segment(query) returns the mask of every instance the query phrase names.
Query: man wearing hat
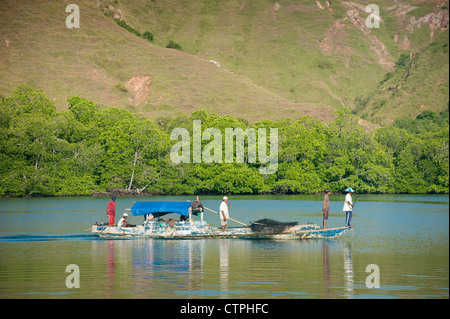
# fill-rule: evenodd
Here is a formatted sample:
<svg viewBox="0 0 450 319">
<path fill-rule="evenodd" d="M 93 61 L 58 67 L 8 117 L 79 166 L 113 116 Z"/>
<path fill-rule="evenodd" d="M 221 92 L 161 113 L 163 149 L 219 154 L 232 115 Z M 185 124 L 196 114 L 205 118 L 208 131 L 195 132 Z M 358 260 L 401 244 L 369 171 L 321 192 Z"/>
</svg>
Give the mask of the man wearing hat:
<svg viewBox="0 0 450 319">
<path fill-rule="evenodd" d="M 127 220 L 128 214 L 126 213 L 124 213 L 122 218 L 119 221 L 117 225 L 117 227 L 130 227 L 130 225 Z"/>
<path fill-rule="evenodd" d="M 219 212 L 220 222 L 223 230 L 226 229 L 227 223 L 227 221 L 229 217 L 229 213 L 228 211 L 231 205 L 231 203 L 227 205 L 228 199 L 225 195 L 223 198 L 222 204 L 221 202 Z"/>
<path fill-rule="evenodd" d="M 352 227 L 350 224 L 350 223 L 352 216 L 353 204 L 351 194 L 353 194 L 355 191 L 350 187 L 344 191 L 348 192 L 345 198 L 345 202 L 342 210 L 346 212 L 346 227 Z"/>
</svg>

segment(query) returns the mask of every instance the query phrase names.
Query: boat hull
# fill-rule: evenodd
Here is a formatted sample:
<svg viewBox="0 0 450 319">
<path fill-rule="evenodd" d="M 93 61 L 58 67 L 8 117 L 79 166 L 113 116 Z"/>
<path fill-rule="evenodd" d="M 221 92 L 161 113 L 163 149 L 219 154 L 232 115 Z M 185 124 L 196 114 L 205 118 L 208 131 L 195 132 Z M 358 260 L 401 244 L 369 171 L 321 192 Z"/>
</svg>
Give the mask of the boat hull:
<svg viewBox="0 0 450 319">
<path fill-rule="evenodd" d="M 347 232 L 351 229 L 353 229 L 354 228 L 344 227 L 339 227 L 337 228 L 323 229 L 304 231 L 299 232 L 298 237 L 300 239 L 324 238 L 333 238 L 335 239 L 339 237 Z"/>
<path fill-rule="evenodd" d="M 172 228 L 167 222 L 154 221 L 156 222 L 145 222 L 144 225 L 140 225 L 135 227 L 120 227 L 101 225 L 92 225 L 92 233 L 97 234 L 101 237 L 140 237 L 177 239 L 176 238 L 184 239 L 182 238 L 234 238 L 249 235 L 251 232 L 249 228 L 230 228 L 226 230 L 223 230 L 211 227 L 205 223 L 195 222 L 176 222 Z"/>
<path fill-rule="evenodd" d="M 101 237 L 116 237 L 127 238 L 140 237 L 170 239 L 185 239 L 208 238 L 233 238 L 256 239 L 274 239 L 278 240 L 293 239 L 328 238 L 337 238 L 349 230 L 347 227 L 323 229 L 316 225 L 298 225 L 293 228 L 290 228 L 288 232 L 279 233 L 265 232 L 253 232 L 250 227 L 230 228 L 224 230 L 212 227 L 203 222 L 176 222 L 171 228 L 167 222 L 153 221 L 147 221 L 142 225 L 131 227 L 119 227 L 104 225 L 92 225 L 91 232 Z"/>
</svg>

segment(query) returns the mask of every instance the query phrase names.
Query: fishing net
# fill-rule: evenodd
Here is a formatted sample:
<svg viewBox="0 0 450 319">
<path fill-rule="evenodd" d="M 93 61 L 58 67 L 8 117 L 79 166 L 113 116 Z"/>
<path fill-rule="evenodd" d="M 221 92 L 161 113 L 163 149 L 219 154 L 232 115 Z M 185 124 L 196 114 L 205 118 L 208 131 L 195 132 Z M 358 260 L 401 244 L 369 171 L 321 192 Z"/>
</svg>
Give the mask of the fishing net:
<svg viewBox="0 0 450 319">
<path fill-rule="evenodd" d="M 292 227 L 298 225 L 298 223 L 296 222 L 283 222 L 277 221 L 272 219 L 264 218 L 251 223 L 251 228 L 252 232 L 268 233 L 275 234 L 286 232 Z"/>
</svg>

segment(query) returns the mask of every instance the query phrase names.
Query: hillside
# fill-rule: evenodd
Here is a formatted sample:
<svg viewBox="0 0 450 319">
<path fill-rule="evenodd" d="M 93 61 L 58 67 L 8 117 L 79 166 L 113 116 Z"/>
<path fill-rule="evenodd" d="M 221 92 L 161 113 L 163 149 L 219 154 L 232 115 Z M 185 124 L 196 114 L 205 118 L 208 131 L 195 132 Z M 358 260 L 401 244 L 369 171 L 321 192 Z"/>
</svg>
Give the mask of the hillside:
<svg viewBox="0 0 450 319">
<path fill-rule="evenodd" d="M 443 27 L 440 23 L 448 26 L 448 12 L 439 9 L 426 14 L 424 10 L 412 9 L 408 7 L 409 20 L 398 22 L 405 28 L 404 35 L 396 34 L 396 38 L 402 49 L 401 53 L 392 71 L 387 72 L 376 88 L 368 94 L 357 98 L 355 106 L 358 115 L 365 119 L 390 125 L 393 119 L 404 116 L 414 118 L 420 113 L 426 110 L 440 111 L 448 107 L 449 95 L 449 32 L 447 27 Z M 408 37 L 416 37 L 417 46 L 413 47 Z M 418 29 L 415 33 L 408 31 Z M 415 14 L 420 15 L 416 20 Z M 385 118 L 388 113 L 390 118 Z M 444 14 L 447 14 L 445 19 Z"/>
<path fill-rule="evenodd" d="M 365 27 L 365 6 L 372 2 L 323 1 L 228 1 L 172 0 L 164 1 L 140 0 L 79 0 L 81 26 L 78 30 L 65 27 L 65 8 L 71 1 L 29 0 L 17 1 L 5 0 L 0 3 L 0 94 L 7 95 L 19 84 L 26 83 L 35 88 L 44 90 L 60 109 L 67 109 L 67 97 L 78 95 L 91 100 L 102 106 L 117 106 L 153 119 L 163 116 L 173 116 L 202 109 L 222 115 L 227 114 L 253 122 L 263 119 L 297 118 L 308 113 L 328 123 L 335 110 L 345 105 L 366 120 L 386 125 L 396 117 L 406 115 L 415 116 L 425 109 L 440 111 L 448 107 L 448 1 L 380 1 L 381 21 L 379 30 Z M 155 35 L 152 43 L 121 28 L 114 20 L 115 16 L 140 32 L 149 31 Z M 409 70 L 405 81 L 396 65 L 402 54 L 413 57 L 402 70 Z M 170 40 L 180 44 L 183 51 L 164 48 Z M 395 75 L 381 85 L 389 72 Z"/>
</svg>

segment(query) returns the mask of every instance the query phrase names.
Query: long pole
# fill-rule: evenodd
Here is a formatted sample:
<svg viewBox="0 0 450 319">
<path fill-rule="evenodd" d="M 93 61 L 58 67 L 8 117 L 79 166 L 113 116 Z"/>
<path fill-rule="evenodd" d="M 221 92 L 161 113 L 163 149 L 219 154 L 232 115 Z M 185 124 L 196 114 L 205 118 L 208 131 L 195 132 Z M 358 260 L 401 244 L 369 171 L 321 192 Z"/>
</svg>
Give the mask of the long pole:
<svg viewBox="0 0 450 319">
<path fill-rule="evenodd" d="M 231 218 L 227 218 L 230 220 L 245 226 L 249 226 L 246 224 Z M 218 215 L 219 215 L 219 213 L 211 209 L 204 206 L 203 206 L 205 209 L 210 211 Z M 192 201 L 186 200 L 187 202 L 191 202 Z"/>
<path fill-rule="evenodd" d="M 352 207 L 353 209 L 359 196 L 359 194 L 357 194 L 354 202 L 353 201 L 353 205 Z"/>
</svg>

